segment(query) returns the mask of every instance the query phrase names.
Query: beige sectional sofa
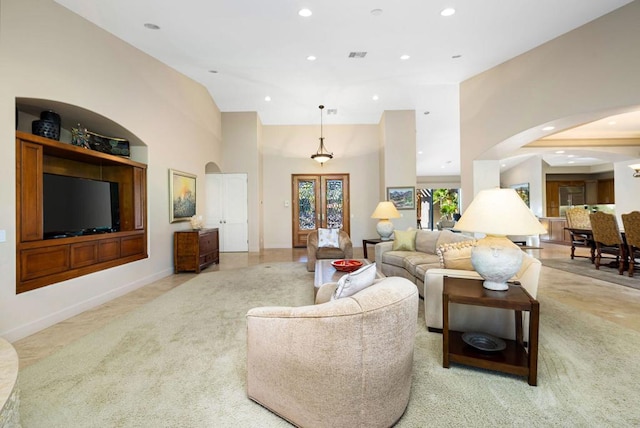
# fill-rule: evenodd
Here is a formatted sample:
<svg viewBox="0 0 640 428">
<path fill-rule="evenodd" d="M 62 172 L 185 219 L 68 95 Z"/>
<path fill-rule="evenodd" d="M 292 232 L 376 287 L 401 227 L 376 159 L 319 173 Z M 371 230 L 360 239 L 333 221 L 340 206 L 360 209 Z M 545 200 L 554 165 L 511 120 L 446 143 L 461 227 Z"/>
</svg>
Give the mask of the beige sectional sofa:
<svg viewBox="0 0 640 428">
<path fill-rule="evenodd" d="M 420 296 L 424 298 L 424 281 L 426 270 L 434 268 L 440 268 L 440 259 L 436 252 L 437 248 L 441 245 L 469 240 L 473 240 L 473 238 L 459 233 L 455 233 L 448 230 L 437 231 L 427 230 L 417 230 L 415 238 L 415 251 L 393 250 L 393 241 L 388 241 L 375 244 L 375 258 L 378 269 L 386 276 L 399 276 L 409 279 L 417 286 Z"/>
</svg>

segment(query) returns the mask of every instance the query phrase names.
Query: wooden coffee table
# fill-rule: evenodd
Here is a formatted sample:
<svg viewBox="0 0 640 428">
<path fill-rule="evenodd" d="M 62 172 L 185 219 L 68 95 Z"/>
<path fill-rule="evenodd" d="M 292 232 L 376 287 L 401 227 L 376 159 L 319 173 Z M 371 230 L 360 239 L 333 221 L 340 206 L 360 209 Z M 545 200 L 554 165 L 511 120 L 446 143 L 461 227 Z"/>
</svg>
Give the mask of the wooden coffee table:
<svg viewBox="0 0 640 428">
<path fill-rule="evenodd" d="M 528 383 L 533 386 L 537 385 L 538 330 L 539 324 L 539 302 L 529 295 L 527 291 L 519 285 L 509 285 L 508 291 L 492 291 L 483 288 L 483 280 L 445 277 L 443 293 L 443 367 L 448 368 L 450 362 L 458 363 L 528 377 Z M 463 332 L 449 331 L 449 303 L 453 303 L 515 310 L 516 340 L 503 339 L 506 343 L 506 349 L 495 352 L 480 351 L 465 343 L 462 339 Z M 523 323 L 522 319 L 524 310 L 530 312 L 528 347 L 525 347 L 523 339 Z"/>
<path fill-rule="evenodd" d="M 344 275 L 348 273 L 346 272 L 337 271 L 331 264 L 335 259 L 321 259 L 316 261 L 315 267 L 314 288 L 314 297 L 315 297 L 320 287 L 325 284 L 331 282 L 336 282 Z M 363 266 L 371 264 L 367 259 L 356 259 L 363 263 Z M 386 277 L 381 272 L 377 271 L 376 274 L 377 279 Z"/>
</svg>

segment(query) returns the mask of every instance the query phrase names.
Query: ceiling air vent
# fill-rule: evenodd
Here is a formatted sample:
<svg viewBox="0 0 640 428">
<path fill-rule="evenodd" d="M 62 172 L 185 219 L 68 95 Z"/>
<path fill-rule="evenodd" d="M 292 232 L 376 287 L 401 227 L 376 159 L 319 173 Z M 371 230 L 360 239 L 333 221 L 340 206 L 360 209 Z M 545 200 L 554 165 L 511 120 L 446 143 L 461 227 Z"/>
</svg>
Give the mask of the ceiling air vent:
<svg viewBox="0 0 640 428">
<path fill-rule="evenodd" d="M 335 108 L 331 109 L 327 109 L 327 115 L 337 115 L 337 109 Z"/>
<path fill-rule="evenodd" d="M 350 52 L 348 57 L 351 58 L 364 58 L 367 54 L 367 52 Z"/>
</svg>

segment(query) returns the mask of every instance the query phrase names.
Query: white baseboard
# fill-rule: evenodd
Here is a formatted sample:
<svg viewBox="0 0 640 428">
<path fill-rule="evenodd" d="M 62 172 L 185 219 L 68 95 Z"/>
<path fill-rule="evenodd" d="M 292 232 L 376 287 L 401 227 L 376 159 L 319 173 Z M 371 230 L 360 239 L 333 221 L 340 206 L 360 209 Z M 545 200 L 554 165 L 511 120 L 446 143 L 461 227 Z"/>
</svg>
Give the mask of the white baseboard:
<svg viewBox="0 0 640 428">
<path fill-rule="evenodd" d="M 173 268 L 169 268 L 151 275 L 114 289 L 102 294 L 74 304 L 73 305 L 8 331 L 0 332 L 0 337 L 4 337 L 8 342 L 14 342 L 51 326 L 107 302 L 167 276 L 173 274 Z"/>
</svg>

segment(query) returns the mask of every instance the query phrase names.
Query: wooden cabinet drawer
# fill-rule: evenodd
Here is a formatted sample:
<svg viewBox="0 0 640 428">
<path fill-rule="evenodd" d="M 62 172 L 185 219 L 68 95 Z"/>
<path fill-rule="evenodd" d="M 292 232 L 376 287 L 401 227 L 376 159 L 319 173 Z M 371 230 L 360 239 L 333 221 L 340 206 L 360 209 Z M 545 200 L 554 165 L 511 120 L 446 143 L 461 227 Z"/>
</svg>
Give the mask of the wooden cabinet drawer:
<svg viewBox="0 0 640 428">
<path fill-rule="evenodd" d="M 113 260 L 120 258 L 120 238 L 114 238 L 112 239 L 104 239 L 99 241 L 98 252 L 98 258 L 100 262 L 108 261 Z"/>
<path fill-rule="evenodd" d="M 94 242 L 86 242 L 78 244 L 71 244 L 70 265 L 72 269 L 73 269 L 91 265 L 98 262 L 98 242 L 92 241 Z"/>
<path fill-rule="evenodd" d="M 121 243 L 120 256 L 125 257 L 142 254 L 146 254 L 145 235 L 138 235 L 134 236 L 126 237 L 121 239 Z"/>
<path fill-rule="evenodd" d="M 69 245 L 59 245 L 50 247 L 20 250 L 20 280 L 25 281 L 62 272 L 68 270 L 70 265 L 70 256 Z"/>
</svg>

